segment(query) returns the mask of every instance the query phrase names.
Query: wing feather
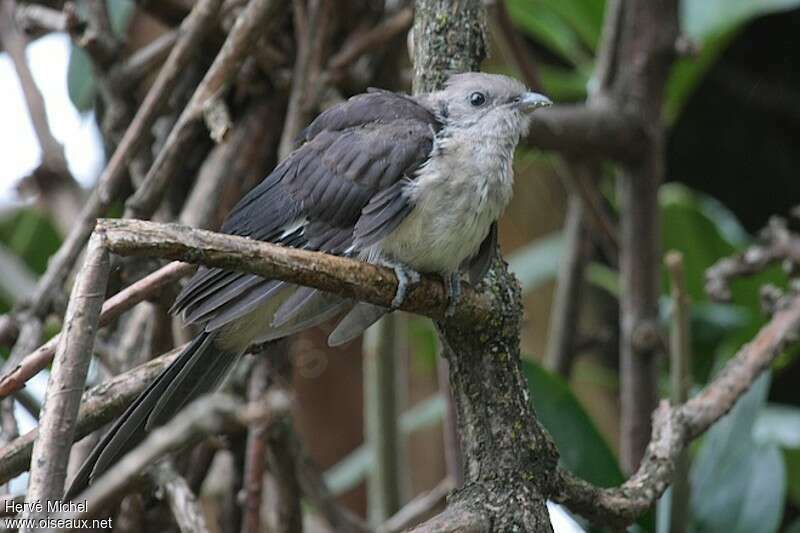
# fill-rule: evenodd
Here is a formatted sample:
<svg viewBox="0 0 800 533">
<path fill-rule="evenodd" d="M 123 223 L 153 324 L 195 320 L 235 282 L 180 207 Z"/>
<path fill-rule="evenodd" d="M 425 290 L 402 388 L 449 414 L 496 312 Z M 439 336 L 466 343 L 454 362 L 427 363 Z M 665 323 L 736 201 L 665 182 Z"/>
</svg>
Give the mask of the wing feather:
<svg viewBox="0 0 800 533">
<path fill-rule="evenodd" d="M 284 245 L 339 254 L 353 250 L 353 246 L 376 242 L 399 224 L 413 207 L 403 191 L 402 183 L 414 178 L 416 170 L 427 160 L 433 145 L 433 136 L 440 126 L 431 112 L 410 97 L 384 91 L 373 91 L 353 98 L 322 113 L 300 134 L 302 144 L 237 204 L 222 226 L 223 232 Z M 268 304 L 269 300 L 292 286 L 249 274 L 201 268 L 175 301 L 174 311 L 183 313 L 186 319 L 204 324 L 206 331 L 214 331 Z M 325 299 L 325 305 L 319 304 L 321 296 L 309 291 L 301 291 L 282 309 L 281 318 L 286 325 L 310 324 L 342 307 Z"/>
</svg>

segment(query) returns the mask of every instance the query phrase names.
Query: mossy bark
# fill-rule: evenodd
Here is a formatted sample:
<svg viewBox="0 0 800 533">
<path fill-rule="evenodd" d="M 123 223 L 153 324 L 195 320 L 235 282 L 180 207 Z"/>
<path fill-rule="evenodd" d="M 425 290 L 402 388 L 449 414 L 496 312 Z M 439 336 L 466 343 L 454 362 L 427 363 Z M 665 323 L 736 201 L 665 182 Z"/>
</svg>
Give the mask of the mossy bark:
<svg viewBox="0 0 800 533">
<path fill-rule="evenodd" d="M 532 407 L 525 378 L 521 371 L 520 342 L 521 295 L 519 285 L 502 260 L 497 259 L 484 282 L 485 289 L 491 296 L 493 310 L 489 319 L 478 325 L 451 320 L 438 323 L 450 370 L 451 390 L 456 407 L 459 436 L 464 459 L 464 485 L 448 499 L 448 509 L 421 527 L 422 531 L 522 531 L 529 532 L 552 531 L 545 502 L 558 459 L 557 450 L 537 420 Z M 417 0 L 413 39 L 415 93 L 435 90 L 441 87 L 450 73 L 478 70 L 486 53 L 484 8 L 482 0 Z"/>
</svg>

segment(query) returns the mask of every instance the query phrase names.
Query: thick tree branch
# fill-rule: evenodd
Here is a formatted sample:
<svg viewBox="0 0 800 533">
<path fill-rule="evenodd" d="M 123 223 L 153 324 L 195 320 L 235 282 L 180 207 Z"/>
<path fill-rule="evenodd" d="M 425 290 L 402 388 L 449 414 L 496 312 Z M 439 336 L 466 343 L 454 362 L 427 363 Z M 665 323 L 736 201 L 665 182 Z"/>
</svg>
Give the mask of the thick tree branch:
<svg viewBox="0 0 800 533">
<path fill-rule="evenodd" d="M 467 531 L 552 531 L 545 502 L 558 455 L 552 443 L 536 419 L 521 370 L 519 347 L 519 330 L 522 311 L 519 285 L 501 260 L 496 260 L 485 279 L 485 293 L 491 295 L 491 312 L 485 321 L 471 325 L 456 321 L 439 323 L 442 342 L 447 345 L 451 390 L 457 413 L 457 421 L 464 461 L 464 485 L 449 499 L 447 509 L 418 528 L 422 532 Z M 439 88 L 448 74 L 460 71 L 477 70 L 485 52 L 485 15 L 482 1 L 417 0 L 414 30 L 414 92 L 427 92 Z"/>
<path fill-rule="evenodd" d="M 323 290 L 351 298 L 387 307 L 391 304 L 398 283 L 393 272 L 386 268 L 346 258 L 271 244 L 246 238 L 198 230 L 175 224 L 163 224 L 135 220 L 99 219 L 96 227 L 111 252 L 123 255 L 142 255 L 190 261 L 210 266 L 251 272 L 269 278 L 278 279 Z M 439 319 L 444 319 L 447 302 L 442 283 L 426 275 L 420 283 L 412 288 L 400 309 Z M 490 308 L 486 295 L 466 287 L 453 321 L 461 323 L 476 323 L 489 318 Z"/>
<path fill-rule="evenodd" d="M 656 364 L 661 347 L 657 333 L 661 257 L 660 242 L 660 225 L 657 193 L 664 177 L 665 144 L 662 111 L 665 87 L 674 56 L 674 44 L 678 34 L 678 0 L 630 0 L 625 2 L 610 1 L 607 6 L 607 23 L 603 30 L 612 34 L 603 36 L 604 47 L 599 52 L 603 69 L 601 81 L 592 101 L 608 102 L 623 115 L 634 117 L 642 126 L 640 133 L 644 145 L 639 144 L 638 157 L 623 162 L 623 170 L 618 181 L 618 196 L 621 206 L 620 239 L 621 319 L 620 351 L 621 459 L 623 470 L 635 472 L 645 451 L 650 434 L 650 414 L 655 406 L 657 393 Z"/>
<path fill-rule="evenodd" d="M 569 155 L 584 157 L 592 156 L 627 161 L 640 157 L 646 139 L 643 133 L 643 129 L 635 117 L 627 115 L 622 110 L 599 103 L 556 105 L 550 108 L 541 110 L 532 116 L 528 139 L 530 145 L 543 149 L 556 150 Z"/>
</svg>

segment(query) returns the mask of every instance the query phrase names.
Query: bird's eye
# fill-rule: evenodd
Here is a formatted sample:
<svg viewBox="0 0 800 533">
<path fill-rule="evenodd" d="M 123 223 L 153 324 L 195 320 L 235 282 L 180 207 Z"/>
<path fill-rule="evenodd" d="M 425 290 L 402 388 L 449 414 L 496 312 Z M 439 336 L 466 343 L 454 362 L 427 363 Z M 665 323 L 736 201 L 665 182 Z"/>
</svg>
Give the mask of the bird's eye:
<svg viewBox="0 0 800 533">
<path fill-rule="evenodd" d="M 484 94 L 480 92 L 474 92 L 470 94 L 469 99 L 470 104 L 475 107 L 480 107 L 486 102 L 486 98 Z"/>
</svg>

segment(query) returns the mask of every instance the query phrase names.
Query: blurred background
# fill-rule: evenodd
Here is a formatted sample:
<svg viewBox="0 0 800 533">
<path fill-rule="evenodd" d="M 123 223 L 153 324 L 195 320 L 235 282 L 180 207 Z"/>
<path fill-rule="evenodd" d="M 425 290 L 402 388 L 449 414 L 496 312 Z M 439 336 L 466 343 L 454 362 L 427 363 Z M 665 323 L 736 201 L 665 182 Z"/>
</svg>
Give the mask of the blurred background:
<svg viewBox="0 0 800 533">
<path fill-rule="evenodd" d="M 800 201 L 800 0 L 681 0 L 680 20 L 686 53 L 673 65 L 663 109 L 668 123 L 666 178 L 659 192 L 662 248 L 684 253 L 692 326 L 692 383 L 697 388 L 765 322 L 758 289 L 764 284 L 785 285 L 787 276 L 778 268 L 735 284 L 732 304 L 710 303 L 703 290 L 705 270 L 721 258 L 745 249 L 772 215 L 787 215 Z M 62 146 L 68 172 L 52 172 L 34 128 L 17 71 L 6 51 L 0 57 L 0 314 L 28 298 L 74 220 L 165 56 L 177 19 L 158 3 L 108 0 L 108 10 L 126 59 L 148 49 L 158 56 L 123 86 L 107 86 L 88 57 L 66 32 L 38 26 L 35 17 L 16 17 L 26 42 L 25 58 L 44 101 L 50 132 Z M 327 347 L 325 326 L 301 335 L 287 346 L 288 374 L 296 391 L 295 424 L 309 452 L 324 469 L 329 486 L 354 511 L 379 523 L 412 497 L 436 486 L 447 476 L 451 438 L 435 329 L 427 319 L 409 316 L 391 323 L 397 330 L 393 344 L 372 336 L 333 350 Z M 624 480 L 619 458 L 618 317 L 619 280 L 616 262 L 600 234 L 585 238 L 579 307 L 566 349 L 553 347 L 551 310 L 567 241 L 564 230 L 568 201 L 563 176 L 569 172 L 560 156 L 524 145 L 517 151 L 515 197 L 500 224 L 500 248 L 523 286 L 525 307 L 522 347 L 535 408 L 561 450 L 562 462 L 578 475 L 607 487 Z M 796 351 L 784 354 L 730 415 L 691 447 L 689 531 L 800 532 L 800 364 Z M 236 148 L 226 151 L 199 133 L 155 218 L 162 221 L 178 219 L 198 176 L 211 172 L 219 182 L 214 210 L 201 225 L 215 229 L 234 202 L 267 173 L 276 160 L 295 65 L 291 9 L 258 59 L 246 64 L 228 101 L 236 126 L 228 139 Z M 591 85 L 605 8 L 603 0 L 500 0 L 489 3 L 491 53 L 483 69 L 526 78 L 518 54 L 523 51 L 543 92 L 559 103 L 583 102 Z M 412 13 L 402 1 L 372 2 L 352 0 L 328 9 L 331 55 L 350 33 L 393 19 L 380 46 L 340 68 L 301 114 L 307 120 L 329 105 L 374 85 L 410 92 L 410 67 L 405 40 Z M 129 361 L 142 361 L 166 351 L 181 334 L 178 327 L 163 327 L 166 302 L 153 302 L 103 333 L 98 350 L 123 343 L 136 352 Z M 162 117 L 156 123 L 124 186 L 129 194 L 146 168 L 220 43 L 209 42 L 198 48 Z M 386 401 L 387 389 L 399 415 L 396 455 L 383 465 L 374 407 Z M 610 164 L 596 178 L 600 216 L 613 224 L 619 214 Z M 368 480 L 378 468 L 394 468 L 396 495 L 387 495 Z M 668 531 L 668 512 L 640 520 L 641 531 Z M 393 356 L 390 384 L 374 367 L 375 350 Z M 666 274 L 660 308 L 665 333 L 668 327 L 671 302 Z M 33 401 L 40 401 L 45 378 L 41 376 L 27 389 Z M 35 421 L 25 409 L 18 409 L 21 432 L 31 429 Z M 46 322 L 45 337 L 60 330 L 57 317 Z M 96 384 L 109 370 L 94 364 L 91 378 Z M 667 363 L 663 363 L 661 396 L 668 396 Z M 65 6 L 57 1 L 35 3 L 59 11 Z M 190 8 L 192 0 L 172 1 L 163 5 Z M 14 493 L 24 491 L 24 478 L 11 486 Z M 122 199 L 110 211 L 121 215 Z M 238 2 L 224 2 L 231 12 Z"/>
</svg>

